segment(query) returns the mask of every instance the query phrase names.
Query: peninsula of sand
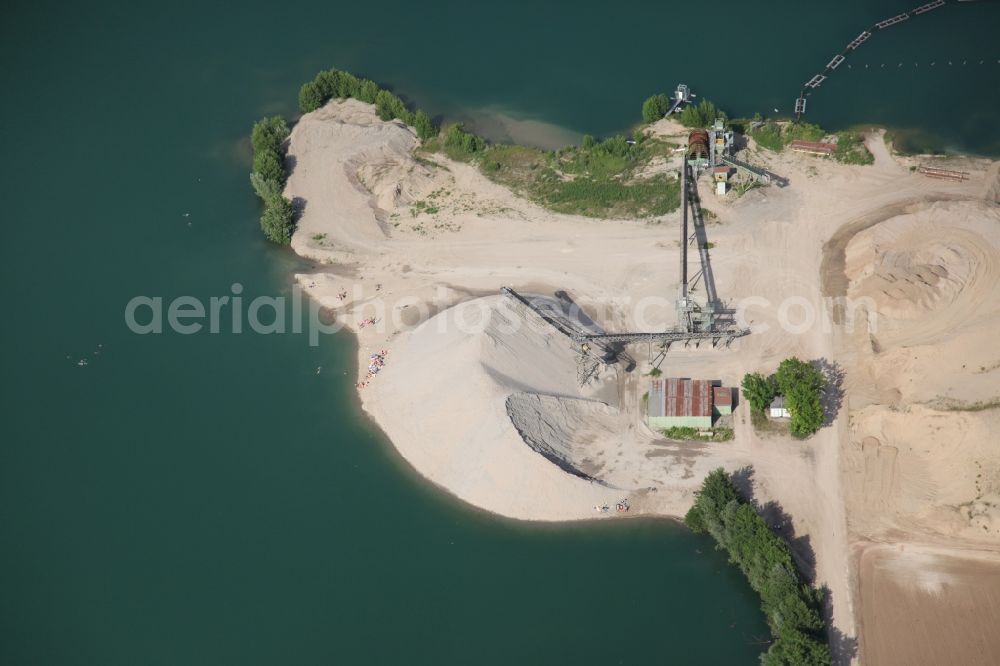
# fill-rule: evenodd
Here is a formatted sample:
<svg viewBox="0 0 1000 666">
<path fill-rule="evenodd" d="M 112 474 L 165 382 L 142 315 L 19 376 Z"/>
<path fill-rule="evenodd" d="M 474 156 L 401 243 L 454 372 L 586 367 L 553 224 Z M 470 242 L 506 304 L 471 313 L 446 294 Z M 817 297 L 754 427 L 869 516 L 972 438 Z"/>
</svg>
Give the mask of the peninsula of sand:
<svg viewBox="0 0 1000 666">
<path fill-rule="evenodd" d="M 557 306 L 571 300 L 603 331 L 664 330 L 673 325 L 678 280 L 679 212 L 646 220 L 603 220 L 554 214 L 488 180 L 475 166 L 420 152 L 415 133 L 399 121 L 381 122 L 370 105 L 346 99 L 304 115 L 292 131 L 288 156 L 293 165 L 285 194 L 303 208 L 291 245 L 316 268 L 295 278 L 305 290 L 358 335 L 360 402 L 416 472 L 468 503 L 501 515 L 524 520 L 615 520 L 624 515 L 683 516 L 703 478 L 711 469 L 741 470 L 747 489 L 772 525 L 788 538 L 809 581 L 829 589 L 833 652 L 840 663 L 990 663 L 1000 655 L 1000 408 L 1000 170 L 990 160 L 951 158 L 938 164 L 970 174 L 961 182 L 929 179 L 913 168 L 926 160 L 894 155 L 878 131 L 865 138 L 875 165 L 849 166 L 806 155 L 747 147 L 751 159 L 787 179 L 787 185 L 716 197 L 706 176 L 700 198 L 712 214 L 707 228 L 718 295 L 742 309 L 751 333 L 727 347 L 673 347 L 663 356 L 644 345 L 626 349 L 629 362 L 609 364 L 581 387 L 575 344 L 499 292 L 504 285 Z M 702 378 L 737 387 L 745 372 L 772 372 L 781 360 L 792 355 L 822 362 L 837 380 L 829 395 L 829 423 L 807 441 L 755 429 L 745 404 L 735 406 L 731 442 L 674 442 L 646 427 L 644 398 L 654 366 L 666 377 Z M 644 130 L 684 143 L 686 131 L 664 119 Z M 680 166 L 681 155 L 650 168 L 648 178 L 669 178 Z M 847 298 L 850 312 L 830 306 Z M 628 513 L 612 510 L 624 500 Z"/>
</svg>

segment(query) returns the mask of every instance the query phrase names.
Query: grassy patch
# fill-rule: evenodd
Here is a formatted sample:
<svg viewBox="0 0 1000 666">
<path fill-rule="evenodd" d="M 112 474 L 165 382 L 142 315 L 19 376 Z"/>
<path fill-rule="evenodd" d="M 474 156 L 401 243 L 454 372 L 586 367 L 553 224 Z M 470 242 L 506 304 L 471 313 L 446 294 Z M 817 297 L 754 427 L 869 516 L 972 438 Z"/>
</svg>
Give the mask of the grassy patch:
<svg viewBox="0 0 1000 666">
<path fill-rule="evenodd" d="M 776 123 L 772 122 L 768 122 L 763 125 L 749 131 L 749 135 L 756 143 L 762 147 L 779 153 L 785 147 L 785 142 L 783 141 L 781 127 Z"/>
<path fill-rule="evenodd" d="M 732 428 L 715 428 L 713 431 L 713 435 L 711 441 L 715 442 L 730 441 L 734 438 L 734 432 Z"/>
<path fill-rule="evenodd" d="M 698 428 L 677 426 L 669 428 L 663 429 L 660 431 L 666 438 L 676 440 L 689 440 L 700 439 Z"/>
<path fill-rule="evenodd" d="M 942 402 L 940 409 L 946 411 L 979 412 L 1000 408 L 1000 398 L 996 398 L 986 401 L 977 401 L 973 403 L 950 400 Z"/>
<path fill-rule="evenodd" d="M 844 131 L 837 133 L 838 142 L 836 150 L 833 155 L 834 159 L 842 163 L 857 165 L 870 165 L 874 163 L 874 157 L 865 145 L 859 133 L 852 131 Z"/>
<path fill-rule="evenodd" d="M 760 126 L 749 131 L 749 135 L 761 146 L 775 152 L 780 152 L 794 140 L 820 141 L 826 133 L 819 126 L 807 123 L 797 123 L 779 124 L 773 121 L 769 121 Z"/>
<path fill-rule="evenodd" d="M 660 430 L 666 439 L 685 441 L 705 441 L 716 442 L 729 441 L 734 438 L 734 432 L 732 428 L 727 428 L 723 427 L 715 428 L 711 431 L 711 436 L 706 436 L 707 431 L 702 431 L 696 428 L 678 426 Z"/>
<path fill-rule="evenodd" d="M 674 179 L 665 177 L 643 178 L 637 174 L 655 158 L 669 156 L 674 144 L 637 135 L 631 144 L 621 135 L 601 142 L 585 136 L 583 146 L 566 148 L 554 153 L 518 145 L 492 145 L 478 154 L 479 168 L 488 178 L 553 211 L 595 217 L 626 217 L 639 218 L 665 215 L 679 206 L 679 183 Z"/>
</svg>

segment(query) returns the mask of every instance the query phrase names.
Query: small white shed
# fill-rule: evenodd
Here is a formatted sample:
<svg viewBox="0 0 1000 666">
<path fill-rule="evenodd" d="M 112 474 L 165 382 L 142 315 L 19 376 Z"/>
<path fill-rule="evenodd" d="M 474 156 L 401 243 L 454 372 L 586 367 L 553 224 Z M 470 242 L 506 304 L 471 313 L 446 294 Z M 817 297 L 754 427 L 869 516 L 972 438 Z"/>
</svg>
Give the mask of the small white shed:
<svg viewBox="0 0 1000 666">
<path fill-rule="evenodd" d="M 790 418 L 790 413 L 786 407 L 784 399 L 782 396 L 778 396 L 769 404 L 769 414 L 770 418 Z"/>
</svg>

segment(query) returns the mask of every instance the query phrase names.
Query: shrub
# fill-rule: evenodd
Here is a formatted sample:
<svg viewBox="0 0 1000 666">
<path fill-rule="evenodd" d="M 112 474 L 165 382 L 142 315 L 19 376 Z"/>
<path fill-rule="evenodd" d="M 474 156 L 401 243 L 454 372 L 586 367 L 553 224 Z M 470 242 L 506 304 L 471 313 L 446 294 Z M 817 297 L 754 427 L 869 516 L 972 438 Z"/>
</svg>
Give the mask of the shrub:
<svg viewBox="0 0 1000 666">
<path fill-rule="evenodd" d="M 308 82 L 301 86 L 298 99 L 299 108 L 302 113 L 308 113 L 321 107 L 325 101 L 324 96 L 315 82 Z"/>
<path fill-rule="evenodd" d="M 275 197 L 281 196 L 281 187 L 277 181 L 264 179 L 259 173 L 252 172 L 250 178 L 252 186 L 256 194 L 261 200 L 266 201 Z"/>
<path fill-rule="evenodd" d="M 356 98 L 367 103 L 375 103 L 378 94 L 380 90 L 377 84 L 370 80 L 365 79 L 360 81 L 354 94 Z"/>
<path fill-rule="evenodd" d="M 688 105 L 679 113 L 679 122 L 686 127 L 699 128 L 710 127 L 718 117 L 725 118 L 725 114 L 720 111 L 711 101 L 706 99 L 695 105 Z"/>
<path fill-rule="evenodd" d="M 403 120 L 409 124 L 412 124 L 412 118 L 401 99 L 389 91 L 383 89 L 378 91 L 375 97 L 375 103 L 377 115 L 383 120 L 387 121 L 398 118 Z"/>
<path fill-rule="evenodd" d="M 432 138 L 438 133 L 430 118 L 424 111 L 418 110 L 414 116 L 414 126 L 420 139 L 425 140 Z"/>
<path fill-rule="evenodd" d="M 399 119 L 412 126 L 416 121 L 417 117 L 407 109 L 406 105 L 398 96 L 387 90 L 380 88 L 375 82 L 365 79 L 359 79 L 352 74 L 334 69 L 318 72 L 314 80 L 303 85 L 299 93 L 299 108 L 305 114 L 322 106 L 331 99 L 353 97 L 365 102 L 375 104 L 378 116 L 383 120 Z M 422 127 L 417 129 L 422 138 L 428 138 L 435 133 L 429 118 L 425 114 L 421 117 Z"/>
<path fill-rule="evenodd" d="M 353 97 L 358 97 L 358 93 L 361 83 L 359 79 L 354 75 L 350 73 L 337 70 L 332 70 L 336 91 L 334 96 L 342 98 Z"/>
<path fill-rule="evenodd" d="M 260 221 L 261 227 L 266 237 L 273 242 L 284 245 L 290 242 L 293 229 L 294 208 L 291 202 L 283 197 L 279 196 L 265 202 L 265 207 Z"/>
<path fill-rule="evenodd" d="M 642 116 L 645 123 L 652 123 L 663 118 L 670 108 L 670 101 L 666 94 L 660 93 L 647 98 L 642 105 Z"/>
<path fill-rule="evenodd" d="M 266 237 L 273 242 L 281 244 L 289 244 L 294 226 L 294 208 L 290 202 L 282 197 L 281 193 L 287 177 L 284 166 L 284 142 L 289 133 L 287 124 L 282 116 L 274 116 L 257 122 L 252 129 L 251 138 L 253 149 L 253 169 L 250 179 L 255 192 L 265 205 L 260 222 Z"/>
<path fill-rule="evenodd" d="M 448 127 L 445 133 L 444 146 L 451 156 L 456 157 L 469 157 L 481 152 L 487 147 L 486 141 L 477 135 L 465 131 L 461 124 L 457 123 Z"/>
<path fill-rule="evenodd" d="M 283 162 L 283 158 L 279 153 L 268 150 L 256 152 L 253 158 L 253 173 L 255 173 L 265 180 L 273 181 L 277 183 L 284 184 L 286 177 Z"/>
<path fill-rule="evenodd" d="M 699 437 L 699 430 L 692 427 L 676 426 L 675 426 L 661 430 L 662 434 L 669 439 L 682 440 L 691 440 Z"/>
<path fill-rule="evenodd" d="M 280 152 L 282 144 L 289 134 L 289 129 L 285 120 L 282 116 L 274 116 L 260 120 L 254 125 L 251 136 L 254 153 L 265 150 Z"/>
<path fill-rule="evenodd" d="M 323 103 L 333 98 L 346 96 L 341 92 L 340 79 L 340 73 L 336 70 L 332 69 L 327 71 L 323 71 L 319 72 L 312 83 L 317 93 L 322 99 Z"/>
</svg>

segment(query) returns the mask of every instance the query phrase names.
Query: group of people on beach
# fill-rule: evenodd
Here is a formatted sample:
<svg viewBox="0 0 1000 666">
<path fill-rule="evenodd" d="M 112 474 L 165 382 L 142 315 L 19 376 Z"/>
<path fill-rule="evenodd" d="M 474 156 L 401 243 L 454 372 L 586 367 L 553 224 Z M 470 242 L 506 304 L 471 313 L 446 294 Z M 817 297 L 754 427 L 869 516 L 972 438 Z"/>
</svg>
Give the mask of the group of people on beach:
<svg viewBox="0 0 1000 666">
<path fill-rule="evenodd" d="M 385 359 L 389 352 L 385 348 L 379 352 L 370 355 L 370 363 L 368 368 L 368 372 L 364 380 L 363 380 L 356 385 L 359 389 L 365 388 L 369 383 L 385 365 Z"/>
<path fill-rule="evenodd" d="M 358 322 L 359 328 L 363 328 L 367 326 L 374 325 L 378 320 L 374 317 L 370 317 L 372 318 L 365 319 Z"/>
<path fill-rule="evenodd" d="M 616 504 L 616 508 L 617 512 L 622 513 L 628 512 L 630 508 L 627 498 L 624 498 Z M 600 513 L 606 513 L 610 511 L 610 507 L 607 505 L 594 505 L 594 510 Z"/>
</svg>

